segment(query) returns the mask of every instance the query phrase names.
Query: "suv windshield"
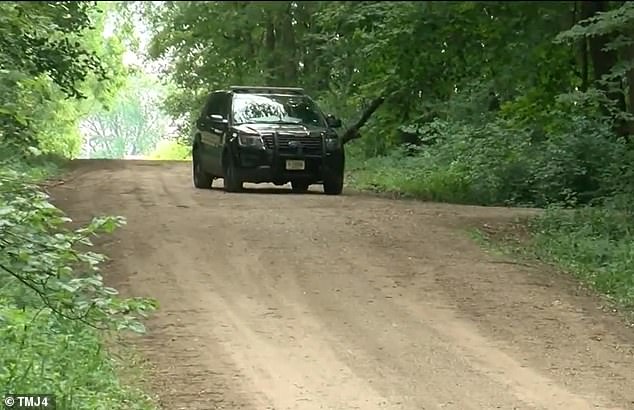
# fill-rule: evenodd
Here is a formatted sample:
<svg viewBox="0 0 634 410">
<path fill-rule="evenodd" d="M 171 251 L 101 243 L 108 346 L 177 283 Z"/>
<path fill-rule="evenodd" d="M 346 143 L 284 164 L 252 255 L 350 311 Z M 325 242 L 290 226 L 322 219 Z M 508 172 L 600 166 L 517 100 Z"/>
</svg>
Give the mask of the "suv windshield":
<svg viewBox="0 0 634 410">
<path fill-rule="evenodd" d="M 324 119 L 316 105 L 311 99 L 305 96 L 287 95 L 272 95 L 268 94 L 264 95 L 250 94 L 234 94 L 232 110 L 233 118 L 235 124 L 253 123 L 270 123 L 275 124 L 284 123 L 298 124 L 314 126 L 325 126 Z"/>
</svg>

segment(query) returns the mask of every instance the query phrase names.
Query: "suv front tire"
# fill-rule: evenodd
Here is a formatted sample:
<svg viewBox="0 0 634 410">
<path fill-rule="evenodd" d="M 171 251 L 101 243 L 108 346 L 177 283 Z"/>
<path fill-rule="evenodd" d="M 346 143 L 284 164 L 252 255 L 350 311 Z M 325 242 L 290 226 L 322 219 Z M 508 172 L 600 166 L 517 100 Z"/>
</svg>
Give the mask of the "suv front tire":
<svg viewBox="0 0 634 410">
<path fill-rule="evenodd" d="M 226 192 L 240 192 L 243 188 L 243 183 L 239 176 L 238 170 L 234 164 L 232 160 L 231 155 L 226 154 L 223 161 L 224 167 L 224 188 Z"/>
<path fill-rule="evenodd" d="M 195 188 L 202 189 L 210 189 L 212 185 L 214 177 L 202 169 L 202 165 L 198 159 L 196 151 L 194 151 L 192 157 L 192 163 L 193 181 Z"/>
<path fill-rule="evenodd" d="M 329 175 L 324 179 L 323 184 L 324 193 L 328 195 L 337 195 L 341 194 L 343 190 L 344 180 L 343 174 L 339 174 L 337 175 Z"/>
</svg>

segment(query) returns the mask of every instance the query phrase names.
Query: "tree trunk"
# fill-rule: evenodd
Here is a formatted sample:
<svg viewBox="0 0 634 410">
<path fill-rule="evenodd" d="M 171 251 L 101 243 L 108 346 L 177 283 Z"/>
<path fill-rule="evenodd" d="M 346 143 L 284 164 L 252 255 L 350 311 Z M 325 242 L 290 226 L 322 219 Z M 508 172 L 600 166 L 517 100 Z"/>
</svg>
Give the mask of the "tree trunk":
<svg viewBox="0 0 634 410">
<path fill-rule="evenodd" d="M 589 67 L 588 42 L 586 38 L 583 38 L 576 43 L 577 52 L 576 53 L 580 70 L 580 76 L 581 82 L 580 91 L 586 92 L 589 86 Z M 575 1 L 574 6 L 572 20 L 572 26 L 576 25 L 580 20 L 584 18 L 581 14 L 579 9 L 584 7 L 580 2 Z"/>
<path fill-rule="evenodd" d="M 588 42 L 586 38 L 580 40 L 579 44 L 581 64 L 581 90 L 585 92 L 588 90 L 589 84 L 589 63 Z"/>
<path fill-rule="evenodd" d="M 293 17 L 292 2 L 288 2 L 287 6 L 283 12 L 281 12 L 281 18 L 279 23 L 280 43 L 280 53 L 278 54 L 284 56 L 282 60 L 280 70 L 282 77 L 283 85 L 290 86 L 297 86 L 298 70 L 298 55 L 293 24 Z"/>
<path fill-rule="evenodd" d="M 276 60 L 275 56 L 276 46 L 276 33 L 274 17 L 273 13 L 267 11 L 267 19 L 268 19 L 265 36 L 265 47 L 266 53 L 264 57 L 266 62 L 267 72 L 266 74 L 268 86 L 277 86 L 276 82 L 278 81 Z"/>
<path fill-rule="evenodd" d="M 624 111 L 626 110 L 624 93 L 611 91 L 604 85 L 599 82 L 604 75 L 608 74 L 618 61 L 618 56 L 616 52 L 612 50 L 608 51 L 603 50 L 611 39 L 609 35 L 602 35 L 600 36 L 594 36 L 588 39 L 589 49 L 589 54 L 592 62 L 593 70 L 593 80 L 599 87 L 605 91 L 607 96 L 616 104 L 616 107 Z M 582 13 L 582 20 L 593 16 L 600 12 L 608 11 L 608 1 L 582 1 L 581 5 Z"/>
<path fill-rule="evenodd" d="M 629 114 L 634 116 L 634 65 L 629 70 L 626 75 L 626 79 L 627 111 Z M 625 53 L 624 52 L 625 61 L 628 61 L 632 64 L 634 64 L 634 44 L 628 45 L 628 47 Z M 634 120 L 630 120 L 627 125 L 625 132 L 630 136 L 634 136 Z M 634 39 L 634 30 L 630 30 L 630 37 Z"/>
</svg>

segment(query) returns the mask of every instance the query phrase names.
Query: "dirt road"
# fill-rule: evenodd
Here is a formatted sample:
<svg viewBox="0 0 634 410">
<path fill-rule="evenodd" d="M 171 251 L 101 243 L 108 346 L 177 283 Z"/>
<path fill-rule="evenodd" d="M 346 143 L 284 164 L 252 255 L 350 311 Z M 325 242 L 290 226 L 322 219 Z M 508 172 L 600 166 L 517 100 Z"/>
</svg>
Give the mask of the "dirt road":
<svg viewBox="0 0 634 410">
<path fill-rule="evenodd" d="M 103 243 L 100 249 L 112 258 L 107 279 L 129 295 L 157 297 L 162 308 L 148 323 L 149 334 L 142 339 L 141 350 L 155 366 L 151 382 L 165 409 L 347 409 L 486 409 L 551 409 L 555 410 L 634 409 L 634 329 L 629 329 L 614 316 L 600 312 L 598 299 L 579 293 L 572 281 L 546 270 L 507 263 L 483 251 L 467 237 L 462 227 L 495 222 L 529 212 L 396 201 L 349 194 L 335 197 L 316 194 L 295 195 L 279 189 L 262 189 L 240 194 L 224 194 L 220 180 L 214 190 L 195 190 L 191 183 L 189 163 L 121 161 L 78 161 L 67 182 L 53 190 L 55 201 L 76 220 L 86 221 L 96 214 L 116 214 L 128 217 L 128 225 Z"/>
</svg>

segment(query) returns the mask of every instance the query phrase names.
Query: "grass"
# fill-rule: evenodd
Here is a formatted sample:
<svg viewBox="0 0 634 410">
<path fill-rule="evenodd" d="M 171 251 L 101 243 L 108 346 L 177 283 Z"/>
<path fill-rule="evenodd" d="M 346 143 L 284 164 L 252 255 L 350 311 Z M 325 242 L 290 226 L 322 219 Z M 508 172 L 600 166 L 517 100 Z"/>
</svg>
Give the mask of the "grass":
<svg viewBox="0 0 634 410">
<path fill-rule="evenodd" d="M 505 198 L 493 189 L 494 181 L 484 179 L 476 175 L 463 162 L 453 161 L 446 164 L 435 161 L 433 151 L 421 152 L 415 155 L 404 155 L 403 151 L 398 151 L 393 154 L 362 160 L 355 158 L 348 159 L 347 172 L 347 184 L 353 189 L 370 192 L 391 194 L 392 196 L 438 202 L 447 202 L 456 204 L 493 205 L 506 205 Z"/>
<path fill-rule="evenodd" d="M 608 207 L 600 208 L 587 207 L 569 212 L 554 210 L 546 212 L 542 217 L 531 222 L 530 227 L 532 234 L 531 248 L 534 254 L 542 259 L 555 263 L 576 276 L 583 282 L 607 296 L 618 305 L 634 311 L 634 223 L 631 217 L 621 212 Z"/>
<path fill-rule="evenodd" d="M 349 161 L 347 179 L 348 185 L 354 189 L 377 193 L 384 193 L 399 197 L 433 201 L 460 203 L 468 203 L 469 199 L 464 182 L 455 169 L 448 168 L 444 173 L 430 172 L 426 166 L 425 158 L 415 157 L 406 157 L 386 156 L 373 158 L 363 161 L 353 159 Z"/>
</svg>

